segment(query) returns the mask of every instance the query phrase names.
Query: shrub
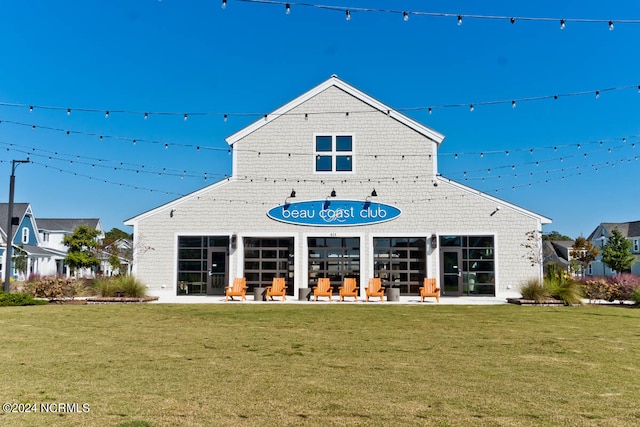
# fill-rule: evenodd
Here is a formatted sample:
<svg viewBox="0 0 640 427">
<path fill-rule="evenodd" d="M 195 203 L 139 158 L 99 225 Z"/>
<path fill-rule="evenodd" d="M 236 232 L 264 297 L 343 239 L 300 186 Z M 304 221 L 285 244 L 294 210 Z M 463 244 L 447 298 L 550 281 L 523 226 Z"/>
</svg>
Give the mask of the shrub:
<svg viewBox="0 0 640 427">
<path fill-rule="evenodd" d="M 91 287 L 96 295 L 104 297 L 114 297 L 119 291 L 113 280 L 113 279 L 103 277 L 97 278 L 91 283 Z"/>
<path fill-rule="evenodd" d="M 538 280 L 533 279 L 528 281 L 521 287 L 520 291 L 524 299 L 533 300 L 538 303 L 544 302 L 544 301 L 549 299 L 550 295 L 549 290 Z"/>
<path fill-rule="evenodd" d="M 583 280 L 581 283 L 584 295 L 592 302 L 598 300 L 613 301 L 615 298 L 615 287 L 609 282 L 603 278 L 594 278 L 592 279 Z"/>
<path fill-rule="evenodd" d="M 632 274 L 626 273 L 622 273 L 615 276 L 608 278 L 609 283 L 610 283 L 614 286 L 615 290 L 613 297 L 621 302 L 628 300 L 632 300 L 632 295 L 634 294 L 635 290 L 640 289 L 640 277 Z"/>
<path fill-rule="evenodd" d="M 544 287 L 548 290 L 550 297 L 563 301 L 565 305 L 581 304 L 582 292 L 581 284 L 573 279 L 564 271 L 552 264 L 549 267 L 546 275 L 544 279 Z"/>
<path fill-rule="evenodd" d="M 637 305 L 640 305 L 640 288 L 637 288 L 632 294 L 630 299 Z"/>
<path fill-rule="evenodd" d="M 35 300 L 32 295 L 24 293 L 7 293 L 0 291 L 0 306 L 19 306 L 38 305 L 47 304 L 47 300 Z"/>
<path fill-rule="evenodd" d="M 146 289 L 144 285 L 138 281 L 132 276 L 128 275 L 124 276 L 116 276 L 115 281 L 116 285 L 123 294 L 128 297 L 144 297 L 146 294 Z"/>
<path fill-rule="evenodd" d="M 107 278 L 104 277 L 95 279 L 92 284 L 92 287 L 97 295 L 104 297 L 114 297 L 118 296 L 129 297 L 144 297 L 146 294 L 146 288 L 132 276 L 115 276 L 117 277 Z"/>
<path fill-rule="evenodd" d="M 75 280 L 70 278 L 56 277 L 45 277 L 41 278 L 37 278 L 24 284 L 24 291 L 32 296 L 40 298 L 67 298 L 76 296 L 83 293 L 84 289 L 84 282 Z"/>
</svg>

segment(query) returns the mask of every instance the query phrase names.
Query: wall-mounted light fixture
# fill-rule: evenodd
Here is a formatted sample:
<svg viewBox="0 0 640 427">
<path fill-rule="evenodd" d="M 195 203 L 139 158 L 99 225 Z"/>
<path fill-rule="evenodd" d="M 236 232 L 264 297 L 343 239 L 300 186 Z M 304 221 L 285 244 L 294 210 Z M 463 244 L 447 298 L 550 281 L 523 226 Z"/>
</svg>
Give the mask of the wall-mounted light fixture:
<svg viewBox="0 0 640 427">
<path fill-rule="evenodd" d="M 500 206 L 496 206 L 495 210 L 490 214 L 490 216 L 494 216 L 500 209 Z"/>
<path fill-rule="evenodd" d="M 335 189 L 333 189 L 330 195 L 330 197 L 336 197 L 336 193 Z"/>
<path fill-rule="evenodd" d="M 169 215 L 172 219 L 174 216 L 175 209 L 171 209 Z"/>
<path fill-rule="evenodd" d="M 371 197 L 377 197 L 377 193 L 375 189 L 376 188 L 374 188 L 371 194 Z"/>
<path fill-rule="evenodd" d="M 294 189 L 292 189 L 292 190 L 289 197 L 291 198 L 295 198 L 296 197 L 296 193 Z"/>
<path fill-rule="evenodd" d="M 235 233 L 231 235 L 231 249 L 234 250 L 237 248 L 237 233 L 236 235 Z"/>
<path fill-rule="evenodd" d="M 430 239 L 430 244 L 432 249 L 436 249 L 437 247 L 437 238 L 436 234 L 432 234 Z"/>
</svg>

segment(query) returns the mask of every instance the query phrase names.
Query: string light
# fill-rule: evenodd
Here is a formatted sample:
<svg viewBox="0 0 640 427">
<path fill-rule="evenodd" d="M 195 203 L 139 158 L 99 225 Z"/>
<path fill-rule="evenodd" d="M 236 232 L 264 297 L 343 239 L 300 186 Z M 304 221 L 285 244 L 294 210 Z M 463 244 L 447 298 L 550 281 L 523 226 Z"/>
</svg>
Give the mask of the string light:
<svg viewBox="0 0 640 427">
<path fill-rule="evenodd" d="M 470 112 L 473 112 L 474 110 L 475 109 L 473 104 L 470 104 L 469 107 Z"/>
<path fill-rule="evenodd" d="M 286 12 L 284 12 L 288 15 L 289 15 L 291 11 L 290 5 L 288 2 L 285 7 Z"/>
<path fill-rule="evenodd" d="M 434 17 L 447 18 L 452 17 L 457 18 L 460 24 L 464 15 L 464 19 L 509 20 L 513 25 L 517 19 L 535 22 L 539 22 L 560 21 L 560 28 L 564 30 L 566 22 L 583 23 L 608 23 L 610 29 L 613 29 L 614 21 L 609 19 L 577 18 L 570 18 L 544 17 L 525 16 L 517 17 L 506 15 L 461 14 L 457 13 L 434 12 L 422 11 L 405 11 L 409 14 L 428 17 Z M 284 5 L 288 4 L 296 6 L 305 7 L 341 12 L 349 12 L 390 13 L 398 14 L 403 12 L 402 10 L 369 8 L 362 8 L 346 6 L 305 3 L 288 2 L 275 0 L 236 0 L 248 3 L 255 3 L 273 5 Z M 640 19 L 616 19 L 616 23 L 635 24 L 640 24 Z M 226 0 L 223 0 L 223 8 L 226 4 Z"/>
<path fill-rule="evenodd" d="M 405 22 L 409 20 L 409 16 L 408 12 L 404 11 L 403 14 L 403 18 Z"/>
<path fill-rule="evenodd" d="M 484 105 L 495 105 L 508 103 L 513 105 L 515 103 L 541 101 L 549 99 L 557 100 L 561 97 L 571 97 L 596 94 L 599 95 L 605 92 L 618 91 L 632 89 L 640 94 L 640 84 L 604 88 L 550 95 L 544 95 L 532 97 L 514 98 L 499 100 L 493 100 L 474 102 L 473 106 Z M 169 116 L 176 116 L 181 115 L 184 119 L 185 112 L 144 112 L 129 110 L 125 110 L 99 109 L 80 108 L 26 104 L 3 102 L 0 101 L 0 106 L 5 107 L 29 108 L 32 112 L 34 108 L 49 110 L 61 110 L 65 111 L 70 110 L 93 113 L 104 113 L 106 118 L 113 113 L 117 113 L 137 115 L 143 115 L 146 121 L 150 114 Z M 469 108 L 470 103 L 457 103 L 451 104 L 398 108 L 394 110 L 399 112 L 425 110 L 431 112 L 436 108 L 457 108 L 464 107 Z M 209 116 L 221 116 L 224 118 L 231 116 L 267 116 L 261 113 L 236 113 L 198 112 L 193 112 L 188 115 Z M 374 113 L 379 110 L 371 108 L 366 110 L 352 111 L 349 113 Z M 315 111 L 310 114 L 338 114 L 334 109 L 330 111 Z M 303 115 L 308 113 L 289 112 L 291 113 L 282 113 L 278 116 L 291 115 Z"/>
<path fill-rule="evenodd" d="M 351 20 L 351 15 L 349 10 L 346 10 L 346 20 L 349 21 Z"/>
<path fill-rule="evenodd" d="M 71 113 L 71 109 L 67 109 L 67 115 L 68 117 Z"/>
<path fill-rule="evenodd" d="M 457 20 L 457 25 L 460 26 L 462 25 L 462 19 L 463 19 L 461 15 L 458 15 Z"/>
<path fill-rule="evenodd" d="M 106 111 L 105 114 L 105 118 L 108 118 L 109 116 L 109 111 Z"/>
<path fill-rule="evenodd" d="M 514 100 L 512 101 L 511 102 L 512 108 L 516 108 L 516 101 Z"/>
<path fill-rule="evenodd" d="M 227 0 L 222 0 L 222 4 L 221 7 L 223 10 L 226 9 L 227 4 Z"/>
</svg>

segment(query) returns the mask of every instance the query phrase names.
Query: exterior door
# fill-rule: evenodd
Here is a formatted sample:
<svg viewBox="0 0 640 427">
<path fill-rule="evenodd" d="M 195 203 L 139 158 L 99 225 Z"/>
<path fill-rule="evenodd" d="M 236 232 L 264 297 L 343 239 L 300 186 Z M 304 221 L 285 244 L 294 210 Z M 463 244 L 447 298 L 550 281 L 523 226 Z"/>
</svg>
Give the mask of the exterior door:
<svg viewBox="0 0 640 427">
<path fill-rule="evenodd" d="M 462 283 L 462 250 L 459 248 L 443 248 L 441 251 L 441 274 L 442 294 L 448 296 L 459 296 L 463 294 Z"/>
<path fill-rule="evenodd" d="M 209 253 L 209 258 L 207 288 L 207 295 L 223 295 L 228 282 L 228 251 L 224 248 L 212 248 Z"/>
</svg>

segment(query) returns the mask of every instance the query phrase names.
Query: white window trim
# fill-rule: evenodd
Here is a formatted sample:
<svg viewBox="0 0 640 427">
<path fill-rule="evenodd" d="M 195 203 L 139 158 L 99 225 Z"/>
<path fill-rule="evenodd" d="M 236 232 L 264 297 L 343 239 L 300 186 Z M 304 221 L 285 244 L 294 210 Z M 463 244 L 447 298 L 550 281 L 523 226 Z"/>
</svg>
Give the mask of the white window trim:
<svg viewBox="0 0 640 427">
<path fill-rule="evenodd" d="M 29 233 L 30 235 L 29 228 L 27 227 L 23 227 L 22 230 L 22 234 L 21 241 L 23 244 L 27 244 L 29 241 Z"/>
<path fill-rule="evenodd" d="M 326 175 L 329 174 L 355 174 L 356 165 L 355 164 L 355 150 L 356 140 L 355 135 L 351 132 L 317 132 L 313 134 L 313 148 L 312 169 L 314 174 Z M 332 171 L 316 171 L 316 158 L 319 156 L 331 156 L 332 160 Z M 316 138 L 319 136 L 330 136 L 332 139 L 332 151 L 316 151 Z M 351 155 L 351 165 L 352 167 L 350 171 L 336 171 L 336 157 L 346 155 Z M 350 136 L 352 145 L 351 147 L 351 151 L 336 151 L 336 136 Z"/>
</svg>

